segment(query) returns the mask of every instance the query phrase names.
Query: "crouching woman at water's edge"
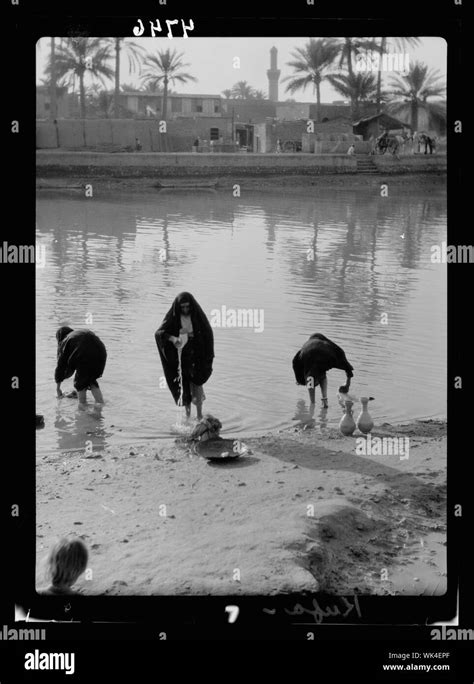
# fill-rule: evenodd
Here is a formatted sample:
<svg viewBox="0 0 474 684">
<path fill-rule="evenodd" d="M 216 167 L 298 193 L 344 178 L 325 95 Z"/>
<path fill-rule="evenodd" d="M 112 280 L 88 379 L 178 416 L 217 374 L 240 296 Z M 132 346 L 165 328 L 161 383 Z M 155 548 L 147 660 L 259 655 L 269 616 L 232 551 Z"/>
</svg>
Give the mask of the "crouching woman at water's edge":
<svg viewBox="0 0 474 684">
<path fill-rule="evenodd" d="M 211 375 L 214 355 L 214 341 L 212 328 L 204 312 L 191 293 L 183 292 L 176 297 L 155 334 L 155 338 L 167 384 L 177 405 L 185 405 L 186 415 L 190 416 L 192 402 L 196 405 L 198 419 L 202 419 L 202 403 L 205 397 L 202 387 Z M 179 371 L 179 351 L 181 355 L 181 379 Z"/>
</svg>

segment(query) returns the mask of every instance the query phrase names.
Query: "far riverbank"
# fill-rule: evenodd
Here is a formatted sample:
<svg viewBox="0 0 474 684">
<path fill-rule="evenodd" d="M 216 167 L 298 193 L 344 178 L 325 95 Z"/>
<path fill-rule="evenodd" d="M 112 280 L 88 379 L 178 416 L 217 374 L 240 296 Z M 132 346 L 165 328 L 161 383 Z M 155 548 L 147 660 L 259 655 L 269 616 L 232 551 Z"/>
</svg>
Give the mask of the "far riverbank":
<svg viewBox="0 0 474 684">
<path fill-rule="evenodd" d="M 219 187 L 232 187 L 236 183 L 250 182 L 252 187 L 269 184 L 273 187 L 288 187 L 294 184 L 307 186 L 323 184 L 376 184 L 386 179 L 396 182 L 405 177 L 405 183 L 424 183 L 426 179 L 434 179 L 438 182 L 446 182 L 446 155 L 411 155 L 398 158 L 385 155 L 364 155 L 364 164 L 371 164 L 369 172 L 360 166 L 358 157 L 339 154 L 316 155 L 312 154 L 235 154 L 141 153 L 110 153 L 58 150 L 36 150 L 37 178 L 40 186 L 54 179 L 71 181 L 80 179 L 82 183 L 92 179 L 121 180 L 127 181 L 127 188 L 131 181 L 142 181 L 145 187 L 149 182 L 190 181 L 197 183 L 217 183 Z"/>
</svg>

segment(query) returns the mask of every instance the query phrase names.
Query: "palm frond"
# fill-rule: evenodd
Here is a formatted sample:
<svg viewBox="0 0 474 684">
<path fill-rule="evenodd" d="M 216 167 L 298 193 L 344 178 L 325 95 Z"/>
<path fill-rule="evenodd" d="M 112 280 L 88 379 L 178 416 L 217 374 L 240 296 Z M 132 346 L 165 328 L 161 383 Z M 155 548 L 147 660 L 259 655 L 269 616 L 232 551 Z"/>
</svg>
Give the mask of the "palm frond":
<svg viewBox="0 0 474 684">
<path fill-rule="evenodd" d="M 313 79 L 311 75 L 297 78 L 292 78 L 286 87 L 285 92 L 290 92 L 288 93 L 294 94 L 298 90 L 302 89 L 304 91 L 308 85 L 313 84 Z"/>
</svg>

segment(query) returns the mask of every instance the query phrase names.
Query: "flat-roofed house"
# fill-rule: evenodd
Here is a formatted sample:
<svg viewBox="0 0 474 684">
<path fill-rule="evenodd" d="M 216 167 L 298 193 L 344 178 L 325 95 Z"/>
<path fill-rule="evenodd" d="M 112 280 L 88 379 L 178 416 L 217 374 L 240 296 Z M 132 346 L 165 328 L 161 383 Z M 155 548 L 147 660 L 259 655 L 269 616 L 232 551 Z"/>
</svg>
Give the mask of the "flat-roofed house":
<svg viewBox="0 0 474 684">
<path fill-rule="evenodd" d="M 180 94 L 170 93 L 167 99 L 167 113 L 166 118 L 169 120 L 179 117 L 220 117 L 222 113 L 221 100 L 220 95 L 210 94 Z M 121 101 L 124 107 L 133 115 L 137 117 L 158 117 L 162 116 L 163 98 L 162 93 L 152 93 L 140 91 L 129 91 L 121 94 Z"/>
</svg>

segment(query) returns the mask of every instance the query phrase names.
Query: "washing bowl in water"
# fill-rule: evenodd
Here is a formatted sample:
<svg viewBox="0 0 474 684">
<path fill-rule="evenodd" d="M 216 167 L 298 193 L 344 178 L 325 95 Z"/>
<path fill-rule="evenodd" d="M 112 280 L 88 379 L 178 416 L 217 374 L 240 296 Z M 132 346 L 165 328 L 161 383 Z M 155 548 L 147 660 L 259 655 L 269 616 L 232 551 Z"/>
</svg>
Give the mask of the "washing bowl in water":
<svg viewBox="0 0 474 684">
<path fill-rule="evenodd" d="M 236 459 L 249 453 L 249 449 L 244 443 L 239 440 L 233 439 L 214 439 L 195 443 L 194 448 L 195 453 L 211 461 L 226 462 Z"/>
</svg>

